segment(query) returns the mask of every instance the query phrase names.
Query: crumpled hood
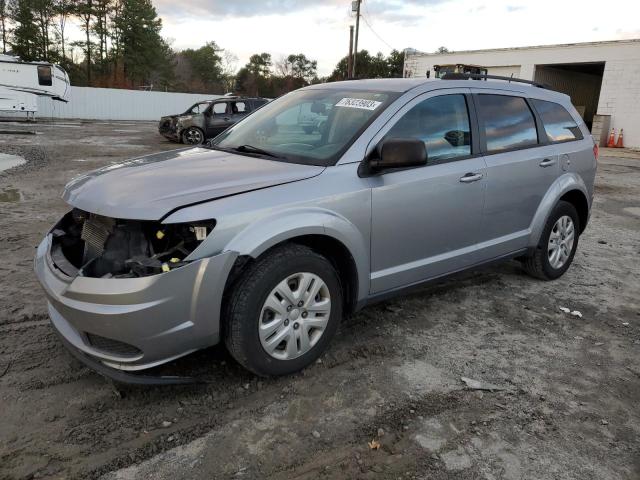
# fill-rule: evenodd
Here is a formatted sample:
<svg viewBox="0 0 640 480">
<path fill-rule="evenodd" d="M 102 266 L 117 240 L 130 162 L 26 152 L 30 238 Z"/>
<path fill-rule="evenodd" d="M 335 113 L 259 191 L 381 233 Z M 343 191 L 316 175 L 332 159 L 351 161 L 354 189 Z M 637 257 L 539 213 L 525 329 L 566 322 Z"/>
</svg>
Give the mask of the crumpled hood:
<svg viewBox="0 0 640 480">
<path fill-rule="evenodd" d="M 144 220 L 159 220 L 171 212 L 182 207 L 249 191 L 311 178 L 321 173 L 325 167 L 303 165 L 267 160 L 203 148 L 190 148 L 150 155 L 105 167 L 74 179 L 65 187 L 63 199 L 72 206 L 93 213 L 114 218 Z"/>
</svg>

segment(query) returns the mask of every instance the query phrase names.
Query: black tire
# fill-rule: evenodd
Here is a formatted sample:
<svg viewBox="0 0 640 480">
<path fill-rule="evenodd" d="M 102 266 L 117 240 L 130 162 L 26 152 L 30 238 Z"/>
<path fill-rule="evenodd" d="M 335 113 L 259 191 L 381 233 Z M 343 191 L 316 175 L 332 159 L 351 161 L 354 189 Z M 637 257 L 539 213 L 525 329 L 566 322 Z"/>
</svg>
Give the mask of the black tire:
<svg viewBox="0 0 640 480">
<path fill-rule="evenodd" d="M 182 134 L 182 143 L 188 145 L 200 145 L 204 143 L 205 139 L 204 132 L 200 129 L 196 127 L 188 127 Z"/>
<path fill-rule="evenodd" d="M 559 201 L 549 216 L 538 245 L 532 254 L 522 258 L 522 262 L 524 269 L 529 275 L 542 280 L 554 280 L 562 276 L 569 268 L 573 260 L 579 242 L 580 222 L 578 214 L 575 208 L 572 204 L 565 201 Z M 569 216 L 573 222 L 575 234 L 572 250 L 566 262 L 559 268 L 554 268 L 550 263 L 548 251 L 548 246 L 551 233 L 557 221 L 564 216 Z"/>
<path fill-rule="evenodd" d="M 233 357 L 244 367 L 260 376 L 275 376 L 291 374 L 304 368 L 315 361 L 327 348 L 338 327 L 342 316 L 343 306 L 342 290 L 338 274 L 330 262 L 324 257 L 305 246 L 294 244 L 287 244 L 275 248 L 249 266 L 240 278 L 231 288 L 225 303 L 224 333 L 226 346 Z M 290 276 L 301 272 L 308 272 L 319 276 L 328 288 L 331 298 L 331 306 L 328 324 L 316 344 L 304 354 L 294 359 L 284 360 L 277 359 L 268 354 L 262 346 L 259 335 L 259 321 L 262 309 L 267 297 L 280 282 Z"/>
</svg>

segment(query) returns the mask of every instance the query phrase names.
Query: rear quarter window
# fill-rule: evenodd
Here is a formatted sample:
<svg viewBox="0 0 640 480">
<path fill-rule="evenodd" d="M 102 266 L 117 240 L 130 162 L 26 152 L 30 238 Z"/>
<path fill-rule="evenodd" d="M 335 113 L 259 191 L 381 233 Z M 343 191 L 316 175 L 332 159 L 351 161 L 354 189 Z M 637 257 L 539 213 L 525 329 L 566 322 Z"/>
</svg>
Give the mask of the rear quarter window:
<svg viewBox="0 0 640 480">
<path fill-rule="evenodd" d="M 561 105 L 554 102 L 532 99 L 532 103 L 542 120 L 545 131 L 549 141 L 553 143 L 563 142 L 583 139 L 582 132 L 569 112 Z"/>
</svg>

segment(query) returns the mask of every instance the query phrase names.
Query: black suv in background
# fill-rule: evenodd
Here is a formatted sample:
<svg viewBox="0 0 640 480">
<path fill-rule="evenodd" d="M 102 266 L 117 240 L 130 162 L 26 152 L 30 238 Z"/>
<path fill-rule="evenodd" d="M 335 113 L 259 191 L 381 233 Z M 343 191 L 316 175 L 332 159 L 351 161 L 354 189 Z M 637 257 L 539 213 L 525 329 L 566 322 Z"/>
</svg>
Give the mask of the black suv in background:
<svg viewBox="0 0 640 480">
<path fill-rule="evenodd" d="M 170 116 L 162 117 L 159 124 L 159 133 L 170 140 L 190 145 L 198 145 L 211 138 L 215 137 L 253 111 L 268 103 L 269 99 L 259 98 L 229 97 L 222 97 L 218 99 L 204 101 L 195 104 L 184 113 Z"/>
</svg>

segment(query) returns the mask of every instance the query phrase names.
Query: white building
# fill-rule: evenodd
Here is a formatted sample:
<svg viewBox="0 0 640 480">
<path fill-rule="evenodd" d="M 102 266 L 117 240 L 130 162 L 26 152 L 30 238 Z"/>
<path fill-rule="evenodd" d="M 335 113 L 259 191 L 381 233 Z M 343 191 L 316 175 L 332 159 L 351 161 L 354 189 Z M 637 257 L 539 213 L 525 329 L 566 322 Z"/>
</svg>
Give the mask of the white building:
<svg viewBox="0 0 640 480">
<path fill-rule="evenodd" d="M 430 76 L 435 78 L 434 65 L 475 65 L 485 67 L 490 75 L 511 76 L 546 84 L 554 89 L 568 94 L 596 138 L 605 143 L 610 129 L 615 128 L 617 132 L 624 128 L 624 142 L 626 147 L 640 148 L 640 39 L 628 40 L 484 50 L 454 52 L 445 54 L 430 54 L 408 51 L 405 60 L 405 76 L 410 77 Z"/>
</svg>

